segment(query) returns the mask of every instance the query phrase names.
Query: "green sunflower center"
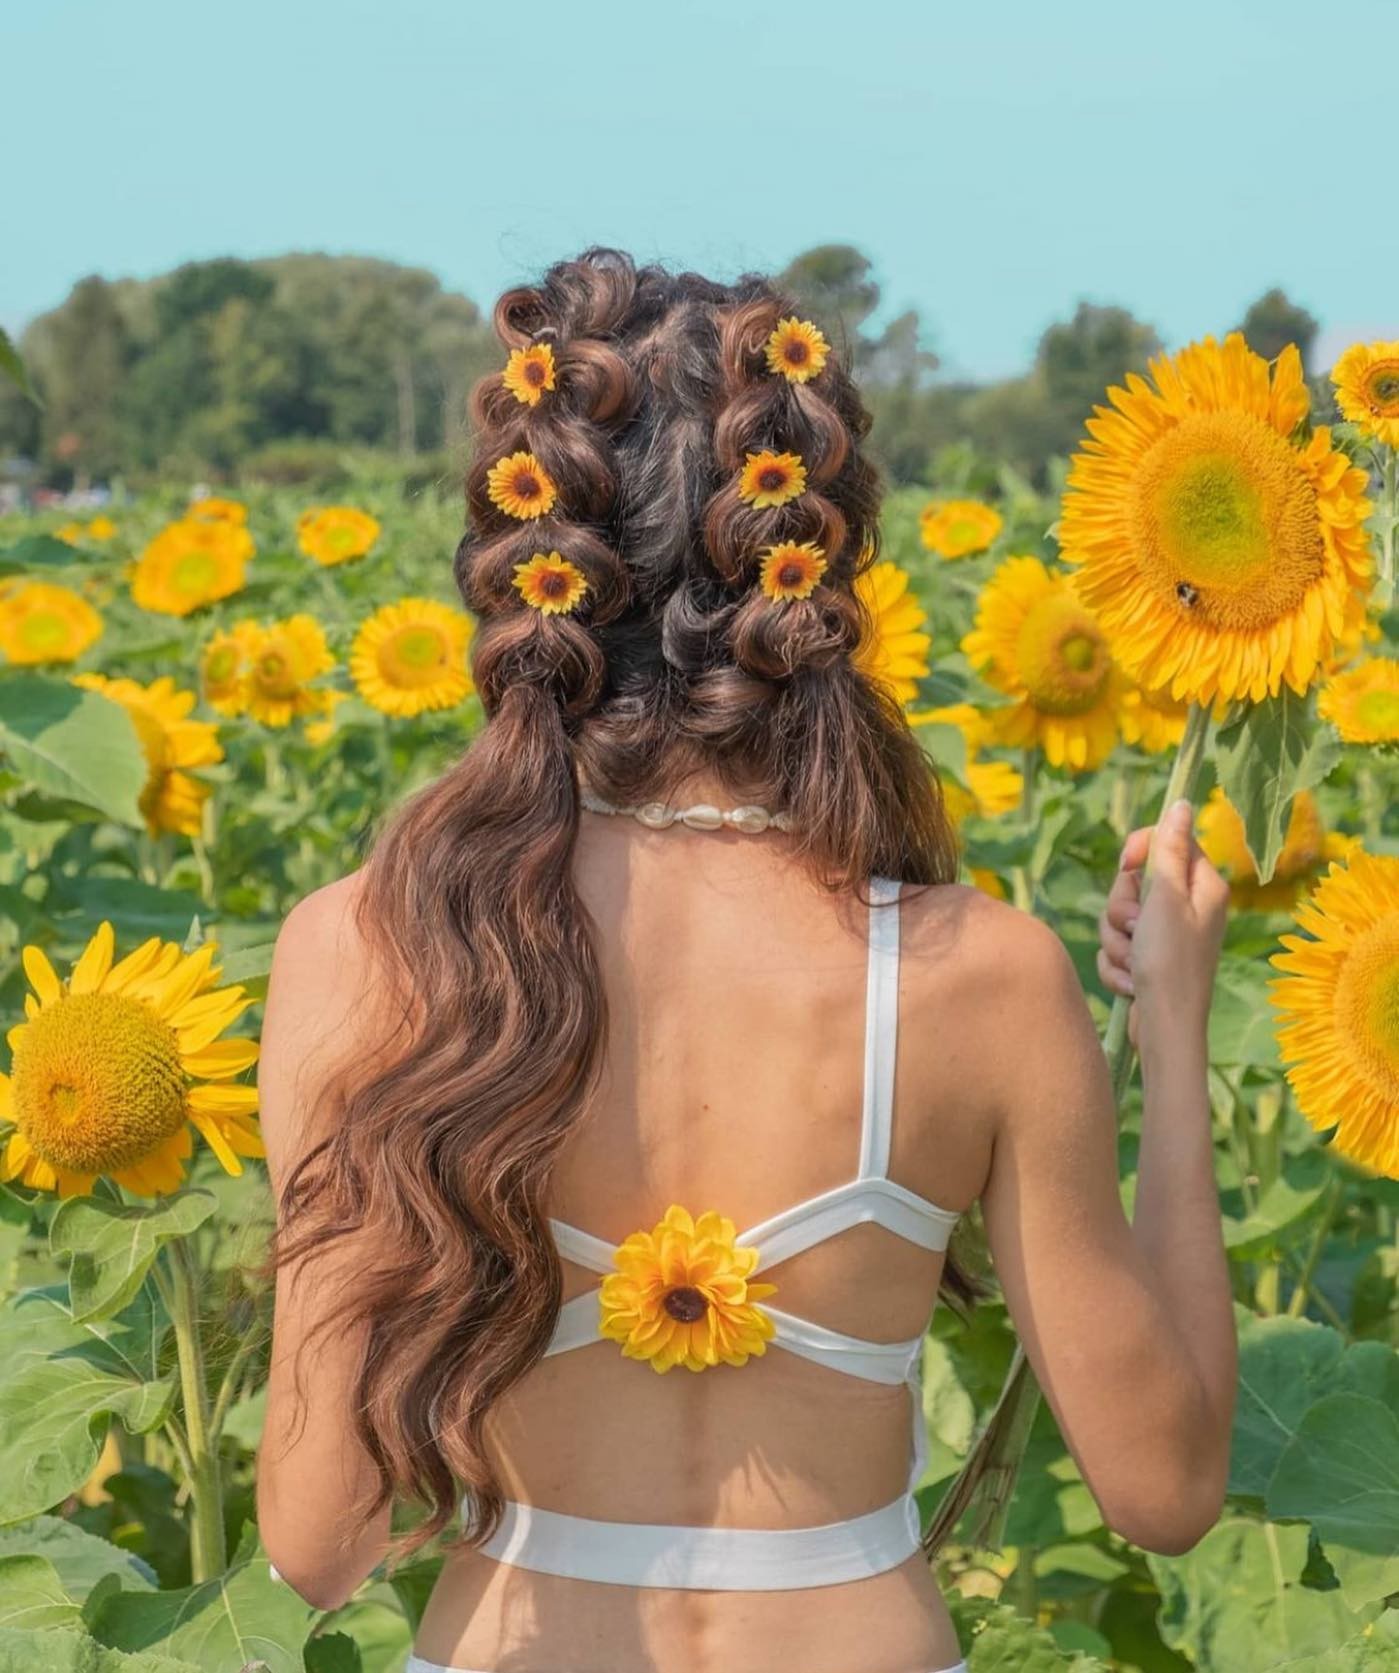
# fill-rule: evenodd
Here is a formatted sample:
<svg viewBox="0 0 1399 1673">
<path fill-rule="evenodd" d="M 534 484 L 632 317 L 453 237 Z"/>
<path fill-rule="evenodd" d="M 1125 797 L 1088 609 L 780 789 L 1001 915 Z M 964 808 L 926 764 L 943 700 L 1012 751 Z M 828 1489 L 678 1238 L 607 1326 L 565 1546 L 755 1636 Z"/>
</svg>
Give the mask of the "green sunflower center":
<svg viewBox="0 0 1399 1673">
<path fill-rule="evenodd" d="M 385 642 L 379 658 L 381 671 L 388 682 L 399 687 L 414 688 L 430 684 L 441 675 L 446 661 L 448 647 L 442 635 L 426 625 L 412 625 L 402 629 Z"/>
<path fill-rule="evenodd" d="M 43 1009 L 28 1023 L 12 1068 L 16 1125 L 42 1160 L 80 1174 L 110 1173 L 137 1164 L 180 1130 L 187 1118 L 184 1072 L 175 1032 L 142 1001 L 120 994 L 66 995 Z"/>
<path fill-rule="evenodd" d="M 213 586 L 217 577 L 217 562 L 210 553 L 203 551 L 191 551 L 183 554 L 177 559 L 171 570 L 171 583 L 176 591 L 189 595 L 203 595 Z"/>
<path fill-rule="evenodd" d="M 1163 434 L 1144 459 L 1136 482 L 1130 511 L 1132 536 L 1142 566 L 1174 610 L 1221 631 L 1263 632 L 1297 609 L 1323 572 L 1325 550 L 1315 494 L 1290 444 L 1267 425 L 1249 414 L 1227 411 L 1192 416 Z"/>
<path fill-rule="evenodd" d="M 1336 1020 L 1351 1049 L 1387 1101 L 1399 1101 L 1399 913 L 1390 913 L 1359 935 L 1346 959 L 1337 985 L 1334 1004 Z"/>
<path fill-rule="evenodd" d="M 27 649 L 37 654 L 52 654 L 61 651 L 69 641 L 69 628 L 65 620 L 57 614 L 47 611 L 40 611 L 29 614 L 22 619 L 20 626 L 20 639 Z"/>
<path fill-rule="evenodd" d="M 1016 662 L 1032 703 L 1042 712 L 1057 715 L 1079 715 L 1091 711 L 1100 700 L 1110 672 L 1110 660 L 1105 639 L 1093 619 L 1075 598 L 1058 592 L 1039 600 L 1027 613 L 1017 639 Z"/>
<path fill-rule="evenodd" d="M 296 671 L 286 653 L 277 649 L 269 649 L 256 658 L 253 670 L 254 678 L 260 692 L 267 697 L 289 699 L 296 695 L 299 685 Z"/>
<path fill-rule="evenodd" d="M 1354 711 L 1355 717 L 1363 726 L 1384 738 L 1399 738 L 1399 691 L 1379 689 L 1362 692 L 1355 700 Z"/>
</svg>

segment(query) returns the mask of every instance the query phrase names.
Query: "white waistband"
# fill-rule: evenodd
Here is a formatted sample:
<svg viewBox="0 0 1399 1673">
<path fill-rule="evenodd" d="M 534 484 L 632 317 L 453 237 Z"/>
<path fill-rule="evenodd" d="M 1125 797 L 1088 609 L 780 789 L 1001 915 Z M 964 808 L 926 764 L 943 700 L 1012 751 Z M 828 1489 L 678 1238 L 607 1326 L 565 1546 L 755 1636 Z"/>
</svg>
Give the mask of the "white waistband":
<svg viewBox="0 0 1399 1673">
<path fill-rule="evenodd" d="M 872 1512 L 836 1523 L 781 1529 L 750 1529 L 604 1521 L 572 1516 L 508 1500 L 497 1534 L 479 1548 L 485 1555 L 529 1569 L 568 1578 L 639 1587 L 759 1591 L 797 1589 L 861 1580 L 899 1565 L 919 1549 L 921 1527 L 917 1504 L 909 1493 Z"/>
<path fill-rule="evenodd" d="M 493 1670 L 467 1669 L 429 1661 L 411 1654 L 404 1668 L 404 1673 L 492 1673 Z M 966 1661 L 959 1661 L 954 1667 L 938 1670 L 930 1670 L 930 1673 L 968 1673 Z"/>
</svg>

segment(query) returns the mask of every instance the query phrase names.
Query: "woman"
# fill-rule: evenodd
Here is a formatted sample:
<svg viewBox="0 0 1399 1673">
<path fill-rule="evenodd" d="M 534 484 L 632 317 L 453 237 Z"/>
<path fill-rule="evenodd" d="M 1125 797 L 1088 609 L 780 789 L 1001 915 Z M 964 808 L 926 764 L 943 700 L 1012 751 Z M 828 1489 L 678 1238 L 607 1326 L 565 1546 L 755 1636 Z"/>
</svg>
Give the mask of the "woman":
<svg viewBox="0 0 1399 1673">
<path fill-rule="evenodd" d="M 479 623 L 473 673 L 490 721 L 457 766 L 398 812 L 363 869 L 299 904 L 278 940 L 263 1040 L 263 1122 L 280 1212 L 276 1337 L 259 1484 L 260 1529 L 279 1572 L 313 1604 L 338 1606 L 389 1551 L 394 1499 L 427 1506 L 400 1551 L 464 1517 L 418 1631 L 414 1667 L 521 1673 L 929 1673 L 956 1665 L 959 1644 L 922 1550 L 911 1490 L 924 1469 L 918 1356 L 938 1288 L 967 1289 L 946 1247 L 956 1219 L 979 1199 L 1011 1313 L 1074 1454 L 1110 1525 L 1149 1550 L 1183 1551 L 1213 1522 L 1222 1501 L 1234 1378 L 1232 1316 L 1211 1167 L 1204 1033 L 1226 895 L 1178 810 L 1162 825 L 1146 904 L 1136 888 L 1150 831 L 1131 838 L 1103 928 L 1103 977 L 1134 998 L 1147 1095 L 1134 1225 L 1120 1209 L 1109 1077 L 1073 968 L 1052 932 L 954 881 L 954 844 L 936 786 L 898 708 L 855 661 L 864 623 L 851 581 L 876 551 L 877 481 L 861 450 L 868 415 L 827 340 L 763 279 L 723 286 L 593 250 L 497 305 L 508 364 L 476 389 L 470 517 L 456 578 Z"/>
</svg>

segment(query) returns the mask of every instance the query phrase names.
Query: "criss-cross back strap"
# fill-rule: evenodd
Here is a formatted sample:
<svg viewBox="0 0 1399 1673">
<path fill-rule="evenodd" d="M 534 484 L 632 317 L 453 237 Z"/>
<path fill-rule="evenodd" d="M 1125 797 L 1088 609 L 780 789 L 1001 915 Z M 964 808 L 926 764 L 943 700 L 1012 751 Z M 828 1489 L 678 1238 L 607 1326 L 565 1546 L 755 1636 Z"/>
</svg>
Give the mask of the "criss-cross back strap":
<svg viewBox="0 0 1399 1673">
<path fill-rule="evenodd" d="M 890 1157 L 898 1014 L 900 881 L 875 876 L 870 879 L 864 1080 L 861 1141 L 858 1179 L 887 1178 Z"/>
</svg>

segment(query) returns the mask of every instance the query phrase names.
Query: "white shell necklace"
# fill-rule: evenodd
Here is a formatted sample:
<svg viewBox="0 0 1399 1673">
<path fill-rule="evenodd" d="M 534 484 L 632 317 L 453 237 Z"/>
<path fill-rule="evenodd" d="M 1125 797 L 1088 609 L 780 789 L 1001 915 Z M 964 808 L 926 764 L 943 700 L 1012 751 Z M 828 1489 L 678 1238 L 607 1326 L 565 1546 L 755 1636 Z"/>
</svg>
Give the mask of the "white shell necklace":
<svg viewBox="0 0 1399 1673">
<path fill-rule="evenodd" d="M 725 810 L 705 802 L 682 808 L 654 802 L 631 806 L 622 806 L 607 802 L 586 789 L 580 791 L 581 806 L 589 811 L 610 816 L 630 816 L 648 829 L 661 830 L 678 823 L 695 830 L 716 830 L 731 828 L 746 834 L 760 834 L 771 828 L 786 832 L 794 829 L 789 815 L 752 804 Z"/>
</svg>

